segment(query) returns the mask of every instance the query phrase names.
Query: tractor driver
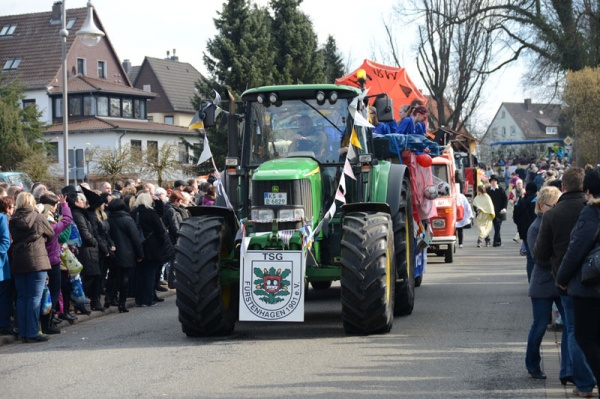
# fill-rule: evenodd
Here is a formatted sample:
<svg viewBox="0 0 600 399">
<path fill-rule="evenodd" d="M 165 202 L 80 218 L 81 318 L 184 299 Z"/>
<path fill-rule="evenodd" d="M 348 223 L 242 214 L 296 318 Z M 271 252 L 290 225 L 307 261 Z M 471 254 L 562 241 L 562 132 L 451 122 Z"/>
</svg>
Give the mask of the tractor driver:
<svg viewBox="0 0 600 399">
<path fill-rule="evenodd" d="M 289 148 L 289 152 L 298 151 L 310 151 L 314 152 L 316 157 L 320 158 L 325 154 L 327 146 L 327 137 L 325 133 L 321 131 L 317 131 L 314 127 L 312 120 L 308 115 L 303 115 L 298 118 L 299 129 L 293 137 L 293 140 Z"/>
</svg>

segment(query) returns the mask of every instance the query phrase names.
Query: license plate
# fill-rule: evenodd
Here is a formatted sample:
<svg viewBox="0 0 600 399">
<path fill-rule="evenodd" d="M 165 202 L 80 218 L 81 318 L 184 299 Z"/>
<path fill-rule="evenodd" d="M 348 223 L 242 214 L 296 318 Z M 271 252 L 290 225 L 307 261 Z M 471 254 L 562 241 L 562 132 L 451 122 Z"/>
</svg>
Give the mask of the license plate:
<svg viewBox="0 0 600 399">
<path fill-rule="evenodd" d="M 264 205 L 287 205 L 287 193 L 281 193 L 265 192 L 264 195 Z"/>
<path fill-rule="evenodd" d="M 439 245 L 439 249 L 441 250 L 445 250 L 448 249 L 448 245 L 444 244 L 443 245 Z"/>
</svg>

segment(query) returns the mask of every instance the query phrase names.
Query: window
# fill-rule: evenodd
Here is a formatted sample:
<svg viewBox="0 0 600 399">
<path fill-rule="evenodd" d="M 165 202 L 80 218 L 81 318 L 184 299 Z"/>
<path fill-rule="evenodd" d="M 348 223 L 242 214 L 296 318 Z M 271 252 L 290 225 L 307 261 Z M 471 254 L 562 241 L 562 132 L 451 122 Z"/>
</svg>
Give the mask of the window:
<svg viewBox="0 0 600 399">
<path fill-rule="evenodd" d="M 505 111 L 502 111 L 501 114 L 501 118 L 504 119 L 505 117 Z"/>
<path fill-rule="evenodd" d="M 179 158 L 179 163 L 185 164 L 189 164 L 190 159 L 189 152 L 188 148 L 185 143 L 181 142 L 178 146 Z"/>
<path fill-rule="evenodd" d="M 74 25 L 76 21 L 76 18 L 75 18 L 68 20 L 68 21 L 66 25 L 66 29 L 68 30 L 72 29 L 72 28 Z"/>
<path fill-rule="evenodd" d="M 132 118 L 133 116 L 132 103 L 132 99 L 123 99 L 122 102 L 122 116 L 125 118 Z"/>
<path fill-rule="evenodd" d="M 35 99 L 25 99 L 23 100 L 22 101 L 22 105 L 24 110 L 27 106 L 33 105 L 34 107 L 36 104 L 36 103 Z"/>
<path fill-rule="evenodd" d="M 147 84 L 144 84 L 143 87 L 143 91 L 147 92 L 151 92 L 151 85 Z"/>
<path fill-rule="evenodd" d="M 165 124 L 172 125 L 174 124 L 174 117 L 172 116 L 165 116 L 164 121 Z"/>
<path fill-rule="evenodd" d="M 79 58 L 77 58 L 77 74 L 86 76 L 85 69 L 86 69 L 85 66 L 86 66 L 85 59 Z"/>
<path fill-rule="evenodd" d="M 133 117 L 137 119 L 146 119 L 146 104 L 145 100 L 142 100 L 134 99 L 133 105 L 134 109 L 133 110 L 134 114 Z"/>
<path fill-rule="evenodd" d="M 58 142 L 48 142 L 46 146 L 47 152 L 47 156 L 50 162 L 55 163 L 59 161 L 58 155 L 59 156 Z"/>
<path fill-rule="evenodd" d="M 550 126 L 546 127 L 546 134 L 550 134 L 554 135 L 558 133 L 558 128 L 555 126 Z"/>
<path fill-rule="evenodd" d="M 62 97 L 60 98 L 56 98 L 54 102 L 54 112 L 55 118 L 62 118 Z"/>
<path fill-rule="evenodd" d="M 9 58 L 4 65 L 3 70 L 4 71 L 12 70 L 16 70 L 18 67 L 21 61 L 21 58 Z"/>
<path fill-rule="evenodd" d="M 84 96 L 83 99 L 83 115 L 87 116 L 91 116 L 95 115 L 95 101 L 94 97 L 90 96 Z"/>
<path fill-rule="evenodd" d="M 157 162 L 159 154 L 158 153 L 158 142 L 156 141 L 149 141 L 151 140 L 147 141 L 147 147 L 148 155 L 149 159 L 153 162 Z"/>
<path fill-rule="evenodd" d="M 506 127 L 502 127 L 502 135 L 505 136 L 506 136 Z"/>
<path fill-rule="evenodd" d="M 82 98 L 78 96 L 70 96 L 68 97 L 69 105 L 69 115 L 72 116 L 81 116 L 82 114 Z"/>
<path fill-rule="evenodd" d="M 98 78 L 102 79 L 106 79 L 107 74 L 106 67 L 106 62 L 104 61 L 98 61 L 97 67 L 98 71 Z"/>
<path fill-rule="evenodd" d="M 516 134 L 516 129 L 514 125 L 511 125 L 510 128 L 510 134 L 511 136 L 515 136 Z"/>
<path fill-rule="evenodd" d="M 120 117 L 121 115 L 121 109 L 120 98 L 112 98 L 111 96 L 110 101 L 110 111 L 109 115 L 112 117 Z"/>
<path fill-rule="evenodd" d="M 0 36 L 8 36 L 13 34 L 17 26 L 16 24 L 10 24 L 2 27 L 2 28 L 0 31 Z"/>
<path fill-rule="evenodd" d="M 108 97 L 98 97 L 97 102 L 97 112 L 98 116 L 108 116 Z"/>
<path fill-rule="evenodd" d="M 130 142 L 132 154 L 134 152 L 140 153 L 142 149 L 142 141 L 140 140 L 131 140 Z"/>
</svg>

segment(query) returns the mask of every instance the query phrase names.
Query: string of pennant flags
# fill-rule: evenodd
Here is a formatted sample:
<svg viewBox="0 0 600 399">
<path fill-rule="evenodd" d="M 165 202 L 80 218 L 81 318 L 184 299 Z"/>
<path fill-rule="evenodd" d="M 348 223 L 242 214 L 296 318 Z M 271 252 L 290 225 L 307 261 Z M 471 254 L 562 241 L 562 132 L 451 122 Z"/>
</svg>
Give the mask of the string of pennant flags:
<svg viewBox="0 0 600 399">
<path fill-rule="evenodd" d="M 331 206 L 325 213 L 318 225 L 313 229 L 308 225 L 300 229 L 303 236 L 303 248 L 306 250 L 310 249 L 315 238 L 322 228 L 324 223 L 330 219 L 335 215 L 337 209 L 336 201 L 346 204 L 346 176 L 356 181 L 356 178 L 349 160 L 357 158 L 354 147 L 362 149 L 361 141 L 356 131 L 356 126 L 367 127 L 373 128 L 373 126 L 358 108 L 359 101 L 362 102 L 368 91 L 367 89 L 352 101 L 348 107 L 349 114 L 353 117 L 354 123 L 351 134 L 342 173 Z M 228 208 L 235 212 L 227 194 L 221 178 L 222 173 L 218 171 L 210 146 L 209 140 L 205 130 L 203 133 L 203 149 L 197 163 L 199 165 L 211 159 L 214 168 L 218 173 L 218 177 L 214 184 L 217 188 L 218 194 L 223 196 Z M 200 129 L 205 129 L 201 115 L 205 113 L 206 109 L 211 106 L 215 106 L 215 116 L 224 111 L 218 106 L 221 101 L 220 95 L 215 91 L 215 97 L 213 101 L 205 105 L 201 110 L 197 111 L 188 127 L 189 130 Z M 280 238 L 286 243 L 288 243 L 294 231 L 281 231 Z M 242 230 L 242 238 L 246 236 L 245 222 L 237 220 Z M 250 240 L 244 240 L 242 247 L 244 252 Z"/>
</svg>

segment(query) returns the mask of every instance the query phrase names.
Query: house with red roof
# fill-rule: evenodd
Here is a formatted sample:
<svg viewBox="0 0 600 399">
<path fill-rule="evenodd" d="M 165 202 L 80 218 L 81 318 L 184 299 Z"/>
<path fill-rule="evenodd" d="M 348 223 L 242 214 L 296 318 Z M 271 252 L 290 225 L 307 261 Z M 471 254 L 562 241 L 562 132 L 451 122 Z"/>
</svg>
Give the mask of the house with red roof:
<svg viewBox="0 0 600 399">
<path fill-rule="evenodd" d="M 166 119 L 157 120 L 149 117 L 150 103 L 162 101 L 163 92 L 159 94 L 145 87 L 136 88 L 122 65 L 97 13 L 93 12 L 95 25 L 106 34 L 95 47 L 85 46 L 75 32 L 81 29 L 87 17 L 87 8 L 66 9 L 66 25 L 68 30 L 66 59 L 68 78 L 68 121 L 70 178 L 81 181 L 94 167 L 93 160 L 85 165 L 85 150 L 100 147 L 123 148 L 126 144 L 139 149 L 158 148 L 164 143 L 180 143 L 184 140 L 198 142 L 197 132 L 187 130 L 187 125 L 171 123 Z M 55 167 L 62 175 L 64 165 L 62 98 L 62 40 L 60 33 L 62 26 L 62 2 L 56 2 L 48 12 L 0 16 L 0 62 L 3 78 L 9 81 L 16 80 L 25 86 L 25 98 L 22 102 L 23 106 L 35 104 L 42 113 L 43 121 L 49 125 L 45 133 L 50 147 L 51 160 L 55 161 Z M 179 160 L 184 163 L 189 162 L 189 154 L 182 153 Z"/>
</svg>

